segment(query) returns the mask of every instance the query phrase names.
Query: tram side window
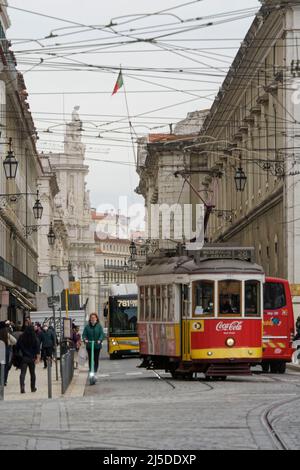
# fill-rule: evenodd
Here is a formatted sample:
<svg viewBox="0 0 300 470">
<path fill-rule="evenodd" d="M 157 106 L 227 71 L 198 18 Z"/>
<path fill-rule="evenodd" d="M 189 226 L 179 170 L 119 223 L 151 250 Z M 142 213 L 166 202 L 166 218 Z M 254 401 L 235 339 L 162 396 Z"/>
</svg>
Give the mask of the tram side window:
<svg viewBox="0 0 300 470">
<path fill-rule="evenodd" d="M 172 322 L 175 320 L 174 301 L 174 289 L 173 285 L 169 285 L 168 288 L 168 319 L 171 323 Z"/>
<path fill-rule="evenodd" d="M 163 285 L 162 288 L 162 321 L 166 322 L 168 318 L 168 287 L 167 285 Z"/>
<path fill-rule="evenodd" d="M 194 282 L 194 316 L 206 315 L 207 316 L 214 316 L 214 281 L 201 281 Z"/>
<path fill-rule="evenodd" d="M 151 289 L 150 287 L 146 287 L 145 290 L 146 290 L 145 297 L 145 321 L 149 321 L 150 317 L 151 303 Z"/>
<path fill-rule="evenodd" d="M 245 281 L 245 316 L 247 317 L 260 316 L 261 312 L 260 301 L 261 294 L 259 293 L 261 292 L 260 287 L 260 282 L 255 280 Z"/>
<path fill-rule="evenodd" d="M 184 285 L 183 288 L 182 294 L 183 306 L 183 317 L 185 318 L 189 317 L 190 297 L 190 289 L 188 285 Z"/>
<path fill-rule="evenodd" d="M 225 280 L 227 281 L 219 281 L 219 311 L 220 315 L 233 315 L 231 316 L 241 315 L 241 289 L 242 283 L 240 281 Z"/>
<path fill-rule="evenodd" d="M 264 286 L 264 310 L 274 310 L 286 307 L 287 303 L 286 298 L 284 284 L 280 283 L 272 282 L 267 282 Z"/>
<path fill-rule="evenodd" d="M 140 304 L 139 313 L 140 321 L 144 321 L 145 317 L 145 289 L 144 287 L 140 287 Z"/>
<path fill-rule="evenodd" d="M 156 289 L 156 320 L 159 321 L 160 321 L 162 317 L 161 312 L 161 286 L 157 286 Z"/>
<path fill-rule="evenodd" d="M 151 296 L 150 300 L 151 304 L 151 310 L 150 314 L 151 316 L 151 320 L 155 320 L 156 310 L 156 290 L 155 286 L 153 287 L 151 287 Z"/>
</svg>

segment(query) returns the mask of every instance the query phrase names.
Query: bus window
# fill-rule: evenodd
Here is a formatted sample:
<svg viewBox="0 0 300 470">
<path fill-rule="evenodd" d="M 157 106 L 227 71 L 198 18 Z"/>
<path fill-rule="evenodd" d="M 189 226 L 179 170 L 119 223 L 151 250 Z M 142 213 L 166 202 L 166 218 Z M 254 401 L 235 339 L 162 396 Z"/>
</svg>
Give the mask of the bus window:
<svg viewBox="0 0 300 470">
<path fill-rule="evenodd" d="M 158 286 L 156 288 L 156 319 L 157 321 L 161 321 L 161 316 L 162 318 L 161 311 L 161 288 L 162 287 Z"/>
<path fill-rule="evenodd" d="M 232 315 L 234 316 L 241 315 L 241 282 L 239 281 L 225 280 L 227 281 L 219 281 L 219 311 L 220 315 Z"/>
<path fill-rule="evenodd" d="M 207 316 L 214 316 L 214 281 L 201 281 L 194 282 L 194 304 L 193 315 L 196 316 L 204 315 Z"/>
<path fill-rule="evenodd" d="M 267 282 L 264 286 L 264 310 L 274 310 L 286 307 L 287 304 L 285 292 L 285 288 L 283 283 L 275 282 Z"/>
<path fill-rule="evenodd" d="M 144 321 L 145 317 L 145 289 L 144 287 L 140 287 L 140 302 L 139 315 L 140 321 Z"/>
<path fill-rule="evenodd" d="M 245 316 L 247 317 L 260 316 L 261 312 L 260 303 L 260 282 L 255 280 L 245 281 Z"/>
</svg>

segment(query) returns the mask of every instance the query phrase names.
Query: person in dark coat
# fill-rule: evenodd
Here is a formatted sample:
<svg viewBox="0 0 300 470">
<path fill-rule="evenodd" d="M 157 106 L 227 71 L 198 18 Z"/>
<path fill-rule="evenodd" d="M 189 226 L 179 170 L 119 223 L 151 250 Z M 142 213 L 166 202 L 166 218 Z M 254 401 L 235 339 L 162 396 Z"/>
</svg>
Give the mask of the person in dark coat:
<svg viewBox="0 0 300 470">
<path fill-rule="evenodd" d="M 38 340 L 32 326 L 27 326 L 22 335 L 19 339 L 16 346 L 16 350 L 20 352 L 22 356 L 20 368 L 21 368 L 20 381 L 20 389 L 21 393 L 25 393 L 25 380 L 27 369 L 29 367 L 31 382 L 31 392 L 37 392 L 36 384 L 35 365 L 39 360 L 40 348 Z"/>
<path fill-rule="evenodd" d="M 6 387 L 7 383 L 9 371 L 11 367 L 12 352 L 12 348 L 17 342 L 17 341 L 11 334 L 7 326 L 6 322 L 2 321 L 0 323 L 0 340 L 4 342 L 5 346 L 5 365 L 4 384 Z"/>
<path fill-rule="evenodd" d="M 50 329 L 46 323 L 43 327 L 39 337 L 39 339 L 41 347 L 41 354 L 45 370 L 47 367 L 47 358 L 51 358 L 52 359 L 55 346 L 55 334 L 54 329 L 51 328 Z"/>
<path fill-rule="evenodd" d="M 94 313 L 90 315 L 89 323 L 85 326 L 82 337 L 83 341 L 85 342 L 89 359 L 89 369 L 91 372 L 91 342 L 94 342 L 94 372 L 97 373 L 99 364 L 99 357 L 102 346 L 102 342 L 105 336 L 97 314 Z"/>
</svg>

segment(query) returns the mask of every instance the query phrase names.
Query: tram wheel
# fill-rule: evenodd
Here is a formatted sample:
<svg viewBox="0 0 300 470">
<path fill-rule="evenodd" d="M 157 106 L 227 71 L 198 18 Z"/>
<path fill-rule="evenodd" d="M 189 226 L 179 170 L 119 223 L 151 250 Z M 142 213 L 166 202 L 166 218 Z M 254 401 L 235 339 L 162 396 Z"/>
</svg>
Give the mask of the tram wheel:
<svg viewBox="0 0 300 470">
<path fill-rule="evenodd" d="M 263 362 L 262 365 L 262 370 L 264 373 L 268 373 L 270 368 L 270 363 L 268 362 Z"/>
</svg>

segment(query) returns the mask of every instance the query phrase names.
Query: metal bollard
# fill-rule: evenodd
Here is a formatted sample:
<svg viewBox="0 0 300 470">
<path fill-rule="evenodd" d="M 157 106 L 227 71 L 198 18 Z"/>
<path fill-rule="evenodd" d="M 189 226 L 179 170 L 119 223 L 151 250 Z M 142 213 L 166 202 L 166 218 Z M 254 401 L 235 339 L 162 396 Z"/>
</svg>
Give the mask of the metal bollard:
<svg viewBox="0 0 300 470">
<path fill-rule="evenodd" d="M 48 357 L 47 360 L 47 365 L 48 383 L 48 399 L 51 399 L 52 397 L 52 361 L 50 357 Z"/>
</svg>

